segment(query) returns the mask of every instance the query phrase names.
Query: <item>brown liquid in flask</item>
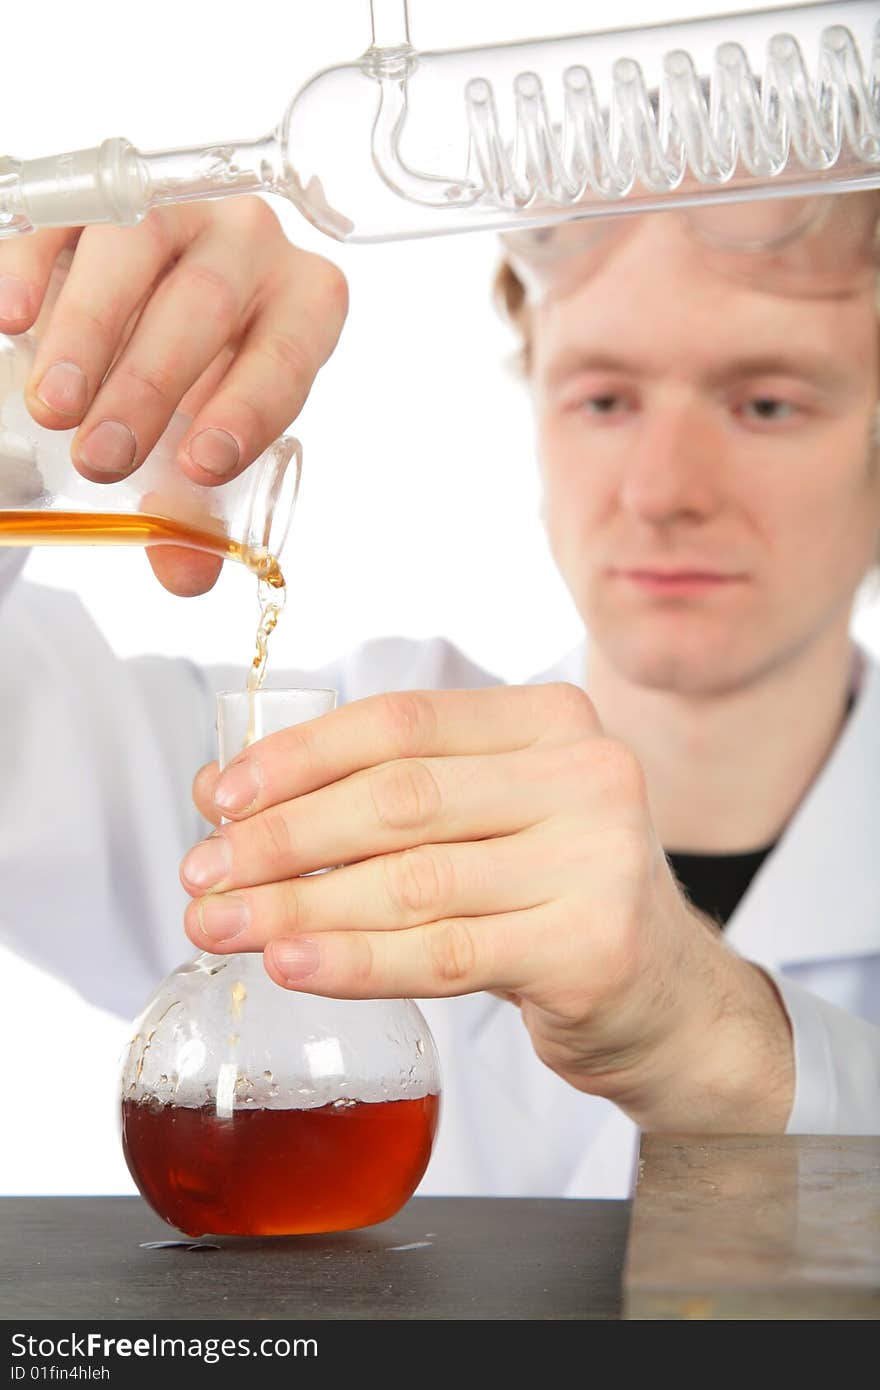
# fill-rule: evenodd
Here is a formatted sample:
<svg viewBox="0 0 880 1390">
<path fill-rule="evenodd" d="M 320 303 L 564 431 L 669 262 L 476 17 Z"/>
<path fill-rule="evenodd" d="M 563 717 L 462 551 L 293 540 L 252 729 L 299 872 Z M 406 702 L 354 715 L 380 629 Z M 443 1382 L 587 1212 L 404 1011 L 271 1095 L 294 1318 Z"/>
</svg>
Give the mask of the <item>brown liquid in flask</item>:
<svg viewBox="0 0 880 1390">
<path fill-rule="evenodd" d="M 122 1109 L 123 1145 L 128 1168 L 143 1196 L 165 1220 L 191 1237 L 208 1234 L 284 1235 L 344 1230 L 373 1224 L 391 1217 L 413 1193 L 428 1164 L 437 1123 L 439 1099 L 431 1093 L 421 1098 L 374 1102 L 344 1100 L 312 1109 L 236 1109 L 229 1118 L 219 1117 L 214 1106 L 190 1107 L 146 1101 L 124 1101 Z"/>
</svg>

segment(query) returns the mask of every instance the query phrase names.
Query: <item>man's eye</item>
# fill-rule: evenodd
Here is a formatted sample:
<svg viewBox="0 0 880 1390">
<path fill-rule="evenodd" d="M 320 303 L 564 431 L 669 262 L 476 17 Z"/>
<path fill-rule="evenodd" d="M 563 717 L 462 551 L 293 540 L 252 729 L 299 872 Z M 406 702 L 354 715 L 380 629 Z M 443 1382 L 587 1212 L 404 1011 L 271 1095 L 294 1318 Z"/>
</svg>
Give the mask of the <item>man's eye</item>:
<svg viewBox="0 0 880 1390">
<path fill-rule="evenodd" d="M 589 413 L 595 415 L 609 415 L 614 413 L 617 408 L 623 404 L 623 399 L 619 394 L 607 393 L 587 398 L 583 403 L 585 410 Z"/>
<path fill-rule="evenodd" d="M 746 415 L 753 419 L 763 422 L 768 422 L 789 418 L 796 413 L 797 407 L 791 403 L 774 397 L 756 397 L 746 402 L 744 408 Z"/>
</svg>

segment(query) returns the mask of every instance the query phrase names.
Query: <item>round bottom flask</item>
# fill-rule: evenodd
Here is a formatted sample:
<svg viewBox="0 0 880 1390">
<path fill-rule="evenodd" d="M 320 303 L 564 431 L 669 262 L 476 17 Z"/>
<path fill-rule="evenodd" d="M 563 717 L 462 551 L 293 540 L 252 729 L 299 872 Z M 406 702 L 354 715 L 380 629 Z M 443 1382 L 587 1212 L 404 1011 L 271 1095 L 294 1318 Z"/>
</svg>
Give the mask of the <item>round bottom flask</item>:
<svg viewBox="0 0 880 1390">
<path fill-rule="evenodd" d="M 429 1161 L 439 1115 L 439 1072 L 433 1040 L 418 1007 L 409 1000 L 340 1001 L 283 990 L 268 977 L 259 954 L 226 956 L 203 954 L 166 978 L 140 1016 L 122 1068 L 122 1139 L 127 1165 L 142 1195 L 163 1219 L 187 1234 L 286 1235 L 342 1230 L 373 1224 L 391 1217 L 412 1195 Z M 330 710 L 336 699 L 330 691 L 267 691 L 219 697 L 220 764 L 240 750 L 249 727 L 254 739 Z"/>
</svg>

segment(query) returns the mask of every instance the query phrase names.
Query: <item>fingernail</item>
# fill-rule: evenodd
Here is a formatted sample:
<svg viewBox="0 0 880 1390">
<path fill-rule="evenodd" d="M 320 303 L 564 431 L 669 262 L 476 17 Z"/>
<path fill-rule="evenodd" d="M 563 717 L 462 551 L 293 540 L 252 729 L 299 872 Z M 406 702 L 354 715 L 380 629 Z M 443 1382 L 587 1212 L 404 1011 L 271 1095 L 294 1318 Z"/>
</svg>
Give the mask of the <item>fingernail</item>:
<svg viewBox="0 0 880 1390">
<path fill-rule="evenodd" d="M 276 969 L 288 983 L 298 982 L 314 974 L 318 969 L 320 962 L 319 946 L 313 941 L 302 937 L 295 940 L 274 942 L 272 947 Z"/>
<path fill-rule="evenodd" d="M 109 420 L 102 422 L 90 432 L 77 451 L 77 458 L 95 473 L 123 476 L 131 472 L 134 464 L 136 449 L 135 436 L 129 427 L 117 421 Z"/>
<path fill-rule="evenodd" d="M 210 895 L 201 899 L 198 905 L 198 916 L 202 930 L 207 937 L 216 942 L 233 938 L 240 934 L 250 923 L 250 912 L 246 901 L 236 896 Z"/>
<path fill-rule="evenodd" d="M 234 470 L 239 461 L 240 454 L 237 442 L 229 433 L 221 429 L 211 428 L 202 431 L 191 440 L 189 446 L 189 457 L 200 467 L 215 476 L 225 476 Z"/>
<path fill-rule="evenodd" d="M 30 317 L 31 309 L 31 295 L 29 286 L 15 276 L 0 276 L 0 318 L 11 321 L 18 321 Z"/>
<path fill-rule="evenodd" d="M 227 767 L 215 788 L 214 799 L 219 809 L 226 812 L 243 812 L 253 805 L 257 798 L 262 782 L 260 765 L 251 758 Z"/>
<path fill-rule="evenodd" d="M 231 846 L 225 836 L 217 834 L 210 837 L 192 849 L 184 859 L 181 872 L 187 883 L 197 890 L 206 891 L 214 887 L 228 875 L 232 866 Z"/>
<path fill-rule="evenodd" d="M 36 394 L 41 401 L 50 409 L 58 413 L 77 417 L 81 415 L 86 405 L 88 386 L 86 376 L 75 363 L 64 361 L 51 365 L 40 381 Z"/>
</svg>

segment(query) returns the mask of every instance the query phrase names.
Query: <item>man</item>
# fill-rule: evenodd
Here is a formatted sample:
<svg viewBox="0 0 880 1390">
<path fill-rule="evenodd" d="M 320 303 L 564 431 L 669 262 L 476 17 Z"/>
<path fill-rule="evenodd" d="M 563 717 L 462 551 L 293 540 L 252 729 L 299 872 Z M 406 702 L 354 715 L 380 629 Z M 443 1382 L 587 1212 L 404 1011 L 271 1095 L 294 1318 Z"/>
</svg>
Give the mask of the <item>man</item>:
<svg viewBox="0 0 880 1390">
<path fill-rule="evenodd" d="M 405 993 L 422 997 L 444 1061 L 446 1117 L 424 1190 L 620 1196 L 629 1186 L 634 1126 L 692 1130 L 871 1130 L 878 1125 L 880 1046 L 876 1014 L 880 896 L 866 803 L 878 783 L 877 674 L 849 643 L 849 609 L 880 540 L 880 478 L 871 435 L 878 385 L 877 326 L 866 238 L 831 285 L 821 269 L 840 237 L 822 226 L 798 240 L 792 258 L 771 250 L 790 280 L 736 274 L 742 258 L 716 245 L 700 256 L 689 219 L 673 214 L 642 219 L 528 313 L 550 544 L 590 634 L 588 646 L 532 686 L 504 689 L 445 644 L 382 643 L 312 677 L 353 702 L 320 721 L 258 743 L 218 781 L 210 768 L 196 785 L 203 814 L 233 820 L 184 861 L 188 933 L 202 949 L 266 949 L 267 968 L 280 985 L 348 997 Z M 120 1008 L 138 969 L 172 964 L 179 949 L 158 869 L 188 834 L 178 803 L 180 767 L 192 764 L 209 721 L 208 688 L 185 663 L 111 663 L 72 612 L 64 626 L 77 651 L 70 684 L 90 706 L 102 691 L 106 718 L 99 736 L 69 722 L 45 767 L 60 824 L 76 823 L 81 842 L 64 896 L 73 903 L 85 859 L 101 865 L 105 893 L 88 924 L 89 951 L 54 919 L 26 823 L 13 866 L 12 931 L 29 952 Z M 680 892 L 663 850 L 684 870 L 687 859 L 749 856 L 763 861 L 730 924 L 730 945 Z M 107 802 L 131 778 L 112 841 L 104 829 Z M 39 597 L 27 628 L 58 626 Z M 83 807 L 83 768 L 100 766 L 107 763 Z M 113 711 L 125 707 L 126 740 L 115 737 Z M 15 930 L 27 904 L 39 931 Z M 333 874 L 301 878 L 313 869 L 342 864 Z M 54 706 L 40 727 L 64 721 Z"/>
</svg>

